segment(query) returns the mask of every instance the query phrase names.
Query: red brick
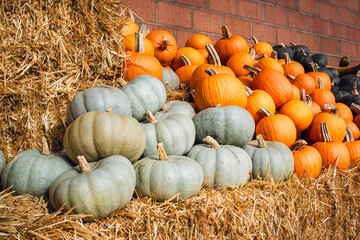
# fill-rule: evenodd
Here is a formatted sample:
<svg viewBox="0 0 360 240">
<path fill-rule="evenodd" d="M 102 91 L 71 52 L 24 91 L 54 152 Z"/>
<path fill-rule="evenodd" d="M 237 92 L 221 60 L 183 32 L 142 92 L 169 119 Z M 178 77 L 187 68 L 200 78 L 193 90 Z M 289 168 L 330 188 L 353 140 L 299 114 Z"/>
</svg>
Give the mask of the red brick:
<svg viewBox="0 0 360 240">
<path fill-rule="evenodd" d="M 326 37 L 320 37 L 321 51 L 321 52 L 325 53 L 334 54 L 338 55 L 339 53 L 339 41 L 335 39 Z"/>
<path fill-rule="evenodd" d="M 176 3 L 184 4 L 185 5 L 192 6 L 200 8 L 207 8 L 207 0 L 199 0 L 193 1 L 195 0 L 176 0 Z"/>
<path fill-rule="evenodd" d="M 319 8 L 320 16 L 326 18 L 332 19 L 334 20 L 338 20 L 338 7 L 335 5 L 324 2 L 320 2 Z"/>
<path fill-rule="evenodd" d="M 126 0 L 124 1 L 123 2 L 124 6 L 128 6 L 135 14 L 145 21 L 154 22 L 156 21 L 156 15 L 154 14 L 156 11 L 156 5 L 155 0 L 146 0 L 138 1 Z M 135 19 L 139 19 L 139 18 L 135 16 Z"/>
<path fill-rule="evenodd" d="M 221 27 L 223 24 L 223 17 L 222 15 L 206 11 L 199 10 L 194 8 L 193 13 L 193 28 L 197 30 L 215 33 L 221 33 Z"/>
<path fill-rule="evenodd" d="M 307 33 L 300 32 L 300 44 L 308 46 L 308 48 L 312 51 L 319 52 L 320 50 L 320 37 L 316 35 Z"/>
<path fill-rule="evenodd" d="M 343 57 L 335 56 L 328 56 L 328 65 L 331 66 L 339 66 L 340 59 Z"/>
<path fill-rule="evenodd" d="M 220 0 L 222 1 L 216 0 L 209 0 L 209 8 L 210 10 L 222 12 L 227 13 L 234 15 L 238 14 L 237 13 L 237 1 L 235 0 Z"/>
<path fill-rule="evenodd" d="M 343 24 L 341 24 L 334 22 L 330 21 L 329 23 L 330 31 L 330 36 L 346 39 L 347 39 L 347 26 Z"/>
<path fill-rule="evenodd" d="M 286 44 L 287 45 L 291 42 L 293 42 L 297 44 L 299 44 L 299 32 L 295 30 L 282 28 L 281 27 L 277 27 L 277 42 L 281 42 Z"/>
<path fill-rule="evenodd" d="M 269 5 L 265 5 L 265 21 L 268 23 L 273 23 L 273 24 L 286 26 L 288 25 L 287 16 L 287 10 L 283 8 L 276 7 Z"/>
<path fill-rule="evenodd" d="M 309 16 L 307 15 L 298 13 L 293 11 L 289 11 L 288 13 L 289 27 L 299 29 L 308 31 L 310 27 L 309 20 Z"/>
<path fill-rule="evenodd" d="M 277 5 L 282 6 L 288 8 L 294 9 L 295 10 L 299 10 L 298 4 L 298 0 L 277 0 Z"/>
<path fill-rule="evenodd" d="M 197 34 L 199 32 L 193 31 L 189 31 L 180 29 L 176 29 L 176 40 L 179 48 L 185 47 L 185 44 L 188 39 L 193 35 Z"/>
<path fill-rule="evenodd" d="M 344 41 L 340 41 L 340 55 L 342 56 L 357 57 L 357 53 L 356 44 L 354 43 Z"/>
<path fill-rule="evenodd" d="M 251 39 L 251 21 L 241 19 L 233 17 L 225 17 L 225 24 L 228 26 L 229 30 L 232 34 L 240 36 L 244 38 Z"/>
<path fill-rule="evenodd" d="M 329 34 L 328 20 L 325 20 L 320 18 L 314 17 L 310 17 L 310 28 L 311 32 L 327 35 Z"/>
<path fill-rule="evenodd" d="M 330 0 L 331 3 L 342 6 L 345 6 L 345 0 Z"/>
<path fill-rule="evenodd" d="M 342 22 L 354 25 L 356 24 L 355 18 L 355 14 L 354 12 L 344 8 L 339 8 L 339 21 Z"/>
<path fill-rule="evenodd" d="M 299 7 L 300 11 L 301 11 L 317 15 L 318 13 L 318 1 L 316 0 L 299 0 Z"/>
<path fill-rule="evenodd" d="M 253 22 L 252 31 L 253 29 L 253 35 L 257 37 L 256 38 L 262 41 L 265 41 L 269 43 L 273 44 L 277 43 L 276 36 L 276 27 L 269 25 L 261 23 Z"/>
<path fill-rule="evenodd" d="M 212 40 L 213 44 L 214 46 L 215 44 L 215 43 L 223 36 L 214 34 L 209 34 L 209 38 Z"/>
<path fill-rule="evenodd" d="M 357 47 L 357 58 L 360 59 L 360 44 L 358 44 Z"/>
<path fill-rule="evenodd" d="M 274 0 L 261 0 L 261 1 L 275 4 L 277 2 Z"/>
<path fill-rule="evenodd" d="M 253 19 L 260 20 L 264 20 L 263 4 L 246 0 L 239 0 L 238 3 L 238 14 L 239 16 Z"/>
<path fill-rule="evenodd" d="M 360 9 L 359 0 L 346 0 L 346 7 L 348 8 L 356 11 L 360 11 Z"/>
<path fill-rule="evenodd" d="M 177 26 L 188 28 L 191 28 L 191 8 L 184 7 L 176 5 L 160 2 L 158 2 L 158 23 L 163 24 Z"/>
<path fill-rule="evenodd" d="M 355 66 L 360 64 L 360 60 L 351 60 L 350 66 Z"/>
</svg>

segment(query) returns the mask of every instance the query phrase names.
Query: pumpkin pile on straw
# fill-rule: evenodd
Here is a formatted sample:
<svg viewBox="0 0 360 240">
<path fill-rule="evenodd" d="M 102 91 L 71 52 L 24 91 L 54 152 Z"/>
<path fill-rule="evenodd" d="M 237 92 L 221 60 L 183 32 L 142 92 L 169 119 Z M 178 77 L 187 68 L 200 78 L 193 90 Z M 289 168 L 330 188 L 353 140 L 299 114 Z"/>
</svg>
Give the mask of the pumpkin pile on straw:
<svg viewBox="0 0 360 240">
<path fill-rule="evenodd" d="M 51 209 L 48 199 L 22 195 L 16 196 L 8 189 L 0 192 L 0 238 L 9 239 L 71 239 L 75 238 L 92 239 L 147 239 L 197 239 L 272 238 L 294 238 L 307 239 L 326 238 L 339 239 L 360 237 L 360 171 L 358 166 L 345 171 L 340 172 L 333 168 L 326 169 L 316 180 L 303 179 L 293 176 L 285 182 L 251 180 L 243 188 L 228 188 L 220 190 L 203 189 L 195 196 L 187 200 L 174 203 L 170 201 L 156 202 L 150 198 L 139 198 L 135 195 L 130 203 L 124 208 L 103 219 L 88 223 L 82 223 L 83 215 L 71 215 L 71 210 L 65 213 Z M 60 151 L 65 130 L 65 116 L 66 108 L 73 96 L 80 91 L 103 84 L 119 87 L 118 78 L 122 77 L 124 64 L 126 59 L 123 53 L 120 30 L 122 23 L 115 20 L 123 18 L 125 14 L 117 9 L 122 8 L 117 0 L 2 0 L 0 4 L 0 120 L 0 146 L 7 160 L 18 152 L 39 147 L 41 137 L 46 136 L 50 142 L 52 151 Z M 169 99 L 185 100 L 190 97 L 189 91 L 185 89 L 167 94 Z"/>
</svg>

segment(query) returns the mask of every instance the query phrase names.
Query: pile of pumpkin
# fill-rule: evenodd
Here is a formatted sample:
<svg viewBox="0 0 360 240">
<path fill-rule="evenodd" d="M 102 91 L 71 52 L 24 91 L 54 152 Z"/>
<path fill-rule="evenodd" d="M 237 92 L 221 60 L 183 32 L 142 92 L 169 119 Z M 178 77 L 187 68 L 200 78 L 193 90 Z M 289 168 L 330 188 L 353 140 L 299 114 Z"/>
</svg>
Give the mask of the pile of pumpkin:
<svg viewBox="0 0 360 240">
<path fill-rule="evenodd" d="M 355 163 L 360 156 L 360 142 L 353 140 L 359 138 L 359 117 L 353 118 L 352 108 L 355 112 L 360 112 L 360 107 L 355 104 L 356 92 L 347 96 L 350 100 L 336 104 L 330 77 L 325 73 L 317 71 L 315 64 L 308 64 L 310 69 L 307 74 L 301 63 L 291 60 L 291 52 L 309 60 L 309 53 L 300 46 L 287 47 L 281 44 L 273 47 L 268 43 L 256 41 L 250 50 L 245 40 L 239 36 L 231 35 L 227 27 L 223 26 L 223 37 L 213 45 L 207 36 L 199 34 L 193 36 L 186 42 L 186 47 L 178 49 L 174 37 L 166 31 L 158 30 L 148 33 L 145 27 L 139 28 L 130 18 L 124 28 L 124 44 L 128 58 L 125 80 L 119 80 L 122 88 L 99 86 L 78 93 L 72 100 L 67 109 L 67 128 L 63 138 L 64 152 L 51 154 L 44 137 L 42 150 L 32 149 L 18 154 L 6 164 L 0 150 L 1 185 L 5 189 L 11 186 L 17 194 L 30 194 L 36 196 L 48 195 L 53 208 L 90 215 L 85 222 L 104 217 L 127 204 L 135 192 L 139 197 L 147 196 L 159 201 L 186 199 L 198 193 L 202 186 L 220 188 L 228 186 L 243 186 L 251 177 L 263 179 L 286 180 L 294 171 L 301 177 L 315 178 L 319 175 L 322 166 L 334 164 L 341 169 L 347 169 L 351 161 Z M 174 101 L 166 102 L 167 92 L 180 88 L 192 90 L 194 102 Z M 312 146 L 300 138 L 305 138 Z"/>
</svg>

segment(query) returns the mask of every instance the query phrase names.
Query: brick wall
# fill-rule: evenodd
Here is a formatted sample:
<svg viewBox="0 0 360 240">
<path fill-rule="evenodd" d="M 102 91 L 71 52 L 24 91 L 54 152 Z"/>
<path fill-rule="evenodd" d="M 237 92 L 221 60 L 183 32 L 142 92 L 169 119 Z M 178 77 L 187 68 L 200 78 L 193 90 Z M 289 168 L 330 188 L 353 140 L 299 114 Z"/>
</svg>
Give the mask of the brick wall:
<svg viewBox="0 0 360 240">
<path fill-rule="evenodd" d="M 214 42 L 221 37 L 221 25 L 226 24 L 229 28 L 231 33 L 245 38 L 251 47 L 251 35 L 255 36 L 261 41 L 266 41 L 272 44 L 283 42 L 288 45 L 291 40 L 298 44 L 306 44 L 314 54 L 318 52 L 327 53 L 330 65 L 338 65 L 341 56 L 351 56 L 353 65 L 360 63 L 360 0 L 238 0 L 125 0 L 124 5 L 133 10 L 138 17 L 136 18 L 139 23 L 144 21 L 151 30 L 161 29 L 168 31 L 174 35 L 177 40 L 179 47 L 183 47 L 190 36 L 196 33 L 203 33 L 209 36 Z"/>
</svg>

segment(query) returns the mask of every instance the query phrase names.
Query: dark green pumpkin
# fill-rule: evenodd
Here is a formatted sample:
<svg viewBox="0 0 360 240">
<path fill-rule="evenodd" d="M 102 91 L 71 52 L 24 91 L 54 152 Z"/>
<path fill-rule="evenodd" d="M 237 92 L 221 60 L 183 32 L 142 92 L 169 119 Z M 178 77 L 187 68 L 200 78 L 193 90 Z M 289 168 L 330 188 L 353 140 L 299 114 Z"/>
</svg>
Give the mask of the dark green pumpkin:
<svg viewBox="0 0 360 240">
<path fill-rule="evenodd" d="M 325 68 L 328 63 L 328 60 L 326 55 L 325 54 L 317 53 L 319 54 L 315 54 L 311 56 L 311 57 L 314 62 L 315 63 L 321 68 Z"/>
<path fill-rule="evenodd" d="M 333 93 L 335 97 L 335 101 L 338 102 L 342 97 L 346 96 L 351 95 L 351 92 L 347 90 L 340 88 L 342 87 L 336 86 L 332 86 L 331 88 L 331 92 Z"/>
<path fill-rule="evenodd" d="M 281 43 L 280 44 L 273 46 L 273 51 L 274 49 L 277 53 L 277 54 L 278 59 L 285 59 L 284 53 L 288 53 L 291 59 L 295 58 L 294 57 L 294 51 L 291 47 L 284 45 L 286 44 Z"/>
<path fill-rule="evenodd" d="M 353 85 L 353 90 L 350 95 L 347 95 L 339 99 L 338 102 L 346 104 L 349 108 L 352 103 L 354 103 L 360 105 L 360 96 L 357 89 L 357 85 L 355 82 Z"/>
<path fill-rule="evenodd" d="M 294 52 L 294 57 L 292 58 L 296 61 L 300 62 L 299 59 L 303 56 L 301 55 L 305 54 L 309 56 L 311 55 L 310 50 L 307 46 L 303 45 L 298 45 L 292 42 L 290 42 L 291 48 L 292 48 Z"/>
<path fill-rule="evenodd" d="M 359 87 L 360 85 L 360 71 L 356 74 L 348 74 L 344 76 L 341 77 L 340 86 L 343 86 L 344 85 L 356 83 Z"/>
<path fill-rule="evenodd" d="M 307 54 L 303 52 L 298 56 L 298 60 L 297 61 L 303 66 L 306 73 L 308 72 L 312 72 L 313 71 L 313 67 L 310 65 L 314 62 L 313 61 L 310 55 L 311 54 Z"/>
<path fill-rule="evenodd" d="M 345 56 L 341 58 L 339 63 L 339 67 L 346 67 L 350 65 L 351 61 L 350 57 L 346 56 Z"/>
<path fill-rule="evenodd" d="M 334 78 L 339 77 L 339 72 L 338 70 L 334 68 L 326 67 L 324 68 L 320 67 L 316 69 L 316 71 L 321 72 L 323 72 L 327 74 L 331 80 L 334 80 Z"/>
</svg>

